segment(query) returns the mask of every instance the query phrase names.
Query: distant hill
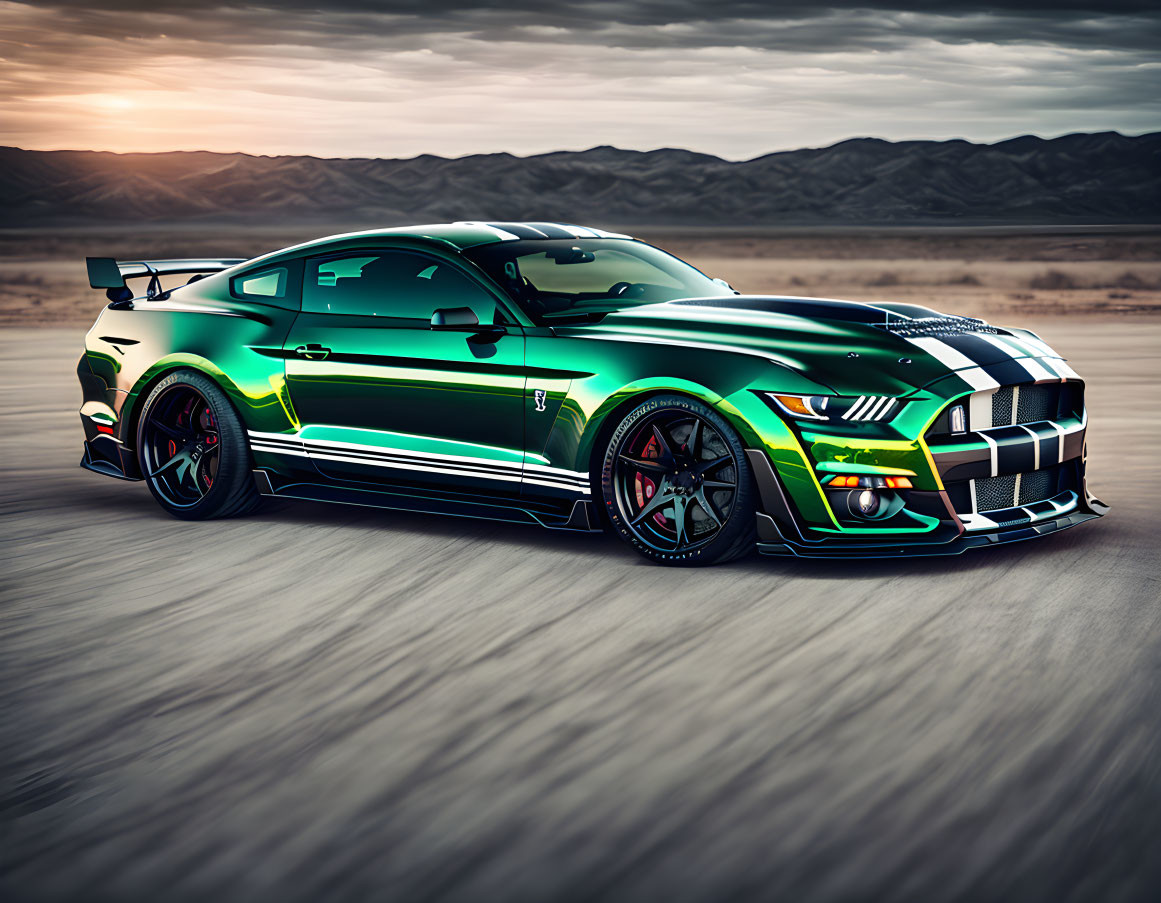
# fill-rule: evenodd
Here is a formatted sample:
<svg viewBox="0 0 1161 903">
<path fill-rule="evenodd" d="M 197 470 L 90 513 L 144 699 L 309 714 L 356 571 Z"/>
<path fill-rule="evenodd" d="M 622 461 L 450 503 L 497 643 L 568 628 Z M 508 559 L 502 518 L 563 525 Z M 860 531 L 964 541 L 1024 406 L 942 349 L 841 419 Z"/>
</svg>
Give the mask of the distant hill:
<svg viewBox="0 0 1161 903">
<path fill-rule="evenodd" d="M 829 147 L 774 153 L 739 163 L 674 148 L 642 152 L 605 147 L 524 157 L 496 153 L 452 159 L 427 155 L 409 159 L 344 159 L 193 152 L 142 154 L 0 148 L 0 226 L 144 221 L 409 223 L 463 219 L 548 220 L 610 224 L 700 225 L 1161 222 L 1161 132 L 1134 137 L 1107 132 L 1046 139 L 1023 137 L 988 145 L 959 140 L 891 142 L 856 138 Z"/>
</svg>

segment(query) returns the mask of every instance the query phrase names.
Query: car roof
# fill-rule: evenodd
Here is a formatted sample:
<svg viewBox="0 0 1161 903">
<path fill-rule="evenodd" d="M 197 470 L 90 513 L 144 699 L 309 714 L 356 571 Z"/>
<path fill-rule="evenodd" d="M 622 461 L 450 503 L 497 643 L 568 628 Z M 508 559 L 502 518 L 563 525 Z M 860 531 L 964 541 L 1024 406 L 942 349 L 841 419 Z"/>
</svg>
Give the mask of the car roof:
<svg viewBox="0 0 1161 903">
<path fill-rule="evenodd" d="M 542 222 L 491 222 L 462 221 L 450 223 L 394 227 L 331 235 L 279 251 L 278 254 L 293 251 L 307 250 L 320 245 L 371 239 L 408 238 L 434 240 L 451 245 L 460 250 L 482 244 L 525 239 L 551 239 L 596 238 L 631 239 L 631 236 L 579 225 Z"/>
</svg>

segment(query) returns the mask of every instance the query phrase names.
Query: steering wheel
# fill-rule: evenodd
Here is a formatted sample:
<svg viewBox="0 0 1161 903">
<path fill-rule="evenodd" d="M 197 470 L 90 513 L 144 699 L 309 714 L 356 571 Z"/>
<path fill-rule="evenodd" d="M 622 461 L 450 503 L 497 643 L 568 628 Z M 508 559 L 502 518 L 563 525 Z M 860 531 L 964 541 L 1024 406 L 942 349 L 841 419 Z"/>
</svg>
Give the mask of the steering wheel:
<svg viewBox="0 0 1161 903">
<path fill-rule="evenodd" d="M 619 281 L 610 287 L 608 294 L 615 297 L 639 297 L 645 292 L 645 286 L 624 281 Z"/>
</svg>

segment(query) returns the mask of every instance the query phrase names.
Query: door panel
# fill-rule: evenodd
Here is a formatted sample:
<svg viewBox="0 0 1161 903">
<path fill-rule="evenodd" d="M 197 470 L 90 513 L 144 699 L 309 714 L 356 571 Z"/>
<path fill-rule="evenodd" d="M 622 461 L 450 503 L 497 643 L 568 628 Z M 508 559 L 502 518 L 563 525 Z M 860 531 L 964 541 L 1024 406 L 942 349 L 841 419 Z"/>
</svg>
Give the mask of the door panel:
<svg viewBox="0 0 1161 903">
<path fill-rule="evenodd" d="M 508 483 L 517 490 L 523 456 L 524 391 L 523 336 L 510 334 L 480 338 L 471 334 L 439 332 L 407 325 L 386 325 L 383 318 L 343 317 L 303 313 L 292 330 L 287 345 L 287 385 L 302 427 L 300 435 L 319 470 L 331 477 L 427 483 L 481 483 Z M 294 348 L 315 344 L 331 350 L 323 360 L 293 353 Z"/>
<path fill-rule="evenodd" d="M 381 250 L 335 260 L 307 261 L 302 312 L 285 342 L 287 386 L 301 426 L 300 435 L 315 466 L 330 478 L 518 495 L 523 461 L 525 373 L 523 333 L 515 326 L 480 333 L 431 330 L 430 318 L 437 306 L 471 306 L 482 323 L 494 323 L 495 300 L 448 264 L 408 253 L 389 260 Z M 379 281 L 362 282 L 368 273 Z"/>
</svg>

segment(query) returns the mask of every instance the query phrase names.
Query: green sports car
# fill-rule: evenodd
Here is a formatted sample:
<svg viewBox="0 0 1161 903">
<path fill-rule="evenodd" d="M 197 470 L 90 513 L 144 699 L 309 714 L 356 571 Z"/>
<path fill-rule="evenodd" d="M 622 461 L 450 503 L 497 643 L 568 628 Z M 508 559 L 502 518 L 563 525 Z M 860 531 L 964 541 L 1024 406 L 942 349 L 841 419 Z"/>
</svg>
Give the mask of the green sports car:
<svg viewBox="0 0 1161 903">
<path fill-rule="evenodd" d="M 110 476 L 146 482 L 159 504 L 177 518 L 198 519 L 243 514 L 268 495 L 525 522 L 582 532 L 607 528 L 655 563 L 708 565 L 749 553 L 852 557 L 946 553 L 1044 535 L 1102 515 L 1107 509 L 1086 489 L 1084 382 L 1034 333 L 907 305 L 744 295 L 653 246 L 620 234 L 560 223 L 461 222 L 337 235 L 251 259 L 132 261 L 88 258 L 89 281 L 111 299 L 89 332 L 80 365 L 85 468 Z M 125 280 L 148 280 L 143 294 L 129 289 Z"/>
</svg>

